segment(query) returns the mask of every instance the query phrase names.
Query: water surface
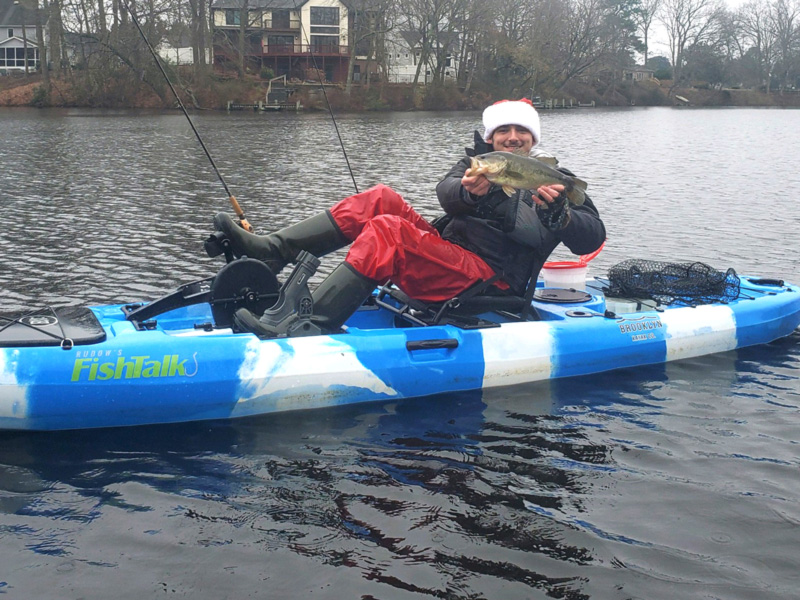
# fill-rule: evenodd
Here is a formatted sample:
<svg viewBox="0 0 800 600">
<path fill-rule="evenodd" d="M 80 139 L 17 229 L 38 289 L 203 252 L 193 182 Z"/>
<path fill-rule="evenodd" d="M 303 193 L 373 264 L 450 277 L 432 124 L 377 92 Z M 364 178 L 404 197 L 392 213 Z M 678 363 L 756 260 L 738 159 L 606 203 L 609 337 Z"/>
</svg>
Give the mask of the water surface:
<svg viewBox="0 0 800 600">
<path fill-rule="evenodd" d="M 263 417 L 232 422 L 47 434 L 0 433 L 0 593 L 13 598 L 89 598 L 166 596 L 202 598 L 356 598 L 783 599 L 797 597 L 800 518 L 797 433 L 800 422 L 800 335 L 774 344 L 669 364 L 494 391 Z M 180 284 L 213 274 L 221 263 L 201 251 L 214 212 L 227 209 L 227 196 L 182 115 L 144 112 L 0 110 L 0 130 L 4 135 L 0 271 L 4 312 L 36 304 L 92 304 L 151 299 Z M 625 258 L 701 260 L 713 266 L 800 282 L 798 218 L 800 110 L 650 109 L 556 111 L 543 113 L 543 145 L 586 181 L 608 227 L 609 243 L 590 268 L 598 275 Z M 314 213 L 354 190 L 331 120 L 325 114 L 198 114 L 195 121 L 228 184 L 256 226 L 266 232 Z M 397 189 L 427 217 L 439 214 L 432 188 L 469 143 L 480 113 L 340 115 L 338 121 L 358 188 L 383 182 Z M 328 271 L 342 253 L 324 262 Z"/>
</svg>

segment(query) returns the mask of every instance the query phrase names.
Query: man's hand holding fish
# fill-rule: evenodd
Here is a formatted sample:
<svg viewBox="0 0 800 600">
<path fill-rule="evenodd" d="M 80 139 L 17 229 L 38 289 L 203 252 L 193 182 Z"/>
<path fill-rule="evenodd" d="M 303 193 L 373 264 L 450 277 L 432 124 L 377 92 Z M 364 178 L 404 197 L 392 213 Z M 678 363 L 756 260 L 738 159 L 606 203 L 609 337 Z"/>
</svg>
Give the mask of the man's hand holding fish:
<svg viewBox="0 0 800 600">
<path fill-rule="evenodd" d="M 487 194 L 491 187 L 492 183 L 485 175 L 488 170 L 486 167 L 472 167 L 467 169 L 461 180 L 462 185 L 466 191 L 475 196 L 483 196 Z M 537 194 L 533 195 L 533 199 L 536 204 L 544 207 L 556 201 L 565 188 L 563 184 L 554 184 L 552 185 L 543 185 L 536 189 Z"/>
<path fill-rule="evenodd" d="M 487 194 L 492 184 L 482 173 L 471 174 L 472 170 L 468 168 L 461 180 L 462 185 L 466 191 L 475 196 L 483 196 Z"/>
</svg>

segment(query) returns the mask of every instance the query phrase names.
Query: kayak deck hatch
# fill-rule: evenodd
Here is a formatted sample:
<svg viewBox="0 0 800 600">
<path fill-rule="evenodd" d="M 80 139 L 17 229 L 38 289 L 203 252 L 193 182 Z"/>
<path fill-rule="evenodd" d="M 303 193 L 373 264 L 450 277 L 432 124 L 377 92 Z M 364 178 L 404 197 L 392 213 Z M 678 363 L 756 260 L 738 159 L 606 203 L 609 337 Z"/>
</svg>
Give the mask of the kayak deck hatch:
<svg viewBox="0 0 800 600">
<path fill-rule="evenodd" d="M 57 308 L 47 307 L 19 315 L 0 315 L 0 347 L 16 347 L 61 346 L 67 348 L 77 345 L 84 345 L 102 342 L 106 337 L 106 332 L 94 313 L 88 307 L 65 307 Z"/>
</svg>

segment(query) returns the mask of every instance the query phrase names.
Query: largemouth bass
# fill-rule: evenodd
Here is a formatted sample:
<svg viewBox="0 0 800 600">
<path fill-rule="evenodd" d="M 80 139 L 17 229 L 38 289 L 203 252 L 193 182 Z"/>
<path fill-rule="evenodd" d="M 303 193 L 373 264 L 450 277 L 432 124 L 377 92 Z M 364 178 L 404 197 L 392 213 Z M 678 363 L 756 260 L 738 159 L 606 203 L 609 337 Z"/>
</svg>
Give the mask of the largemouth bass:
<svg viewBox="0 0 800 600">
<path fill-rule="evenodd" d="M 565 186 L 565 191 L 570 202 L 576 205 L 583 205 L 587 183 L 578 178 L 569 176 L 537 159 L 508 152 L 492 152 L 471 157 L 471 166 L 466 174 L 470 176 L 483 175 L 491 182 L 502 186 L 503 191 L 510 196 L 518 189 L 536 190 L 540 186 L 546 185 L 561 184 Z"/>
</svg>

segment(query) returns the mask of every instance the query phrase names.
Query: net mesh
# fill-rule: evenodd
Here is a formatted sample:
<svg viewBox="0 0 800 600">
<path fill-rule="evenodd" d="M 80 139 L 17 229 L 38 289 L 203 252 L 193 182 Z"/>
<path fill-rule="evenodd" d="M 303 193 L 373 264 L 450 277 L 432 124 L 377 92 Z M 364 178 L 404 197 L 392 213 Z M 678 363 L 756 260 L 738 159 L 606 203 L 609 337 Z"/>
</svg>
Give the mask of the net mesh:
<svg viewBox="0 0 800 600">
<path fill-rule="evenodd" d="M 678 304 L 696 305 L 732 301 L 739 297 L 740 289 L 740 280 L 733 268 L 722 271 L 716 270 L 706 264 L 699 262 L 673 263 L 634 259 L 622 262 L 610 268 L 608 273 L 609 287 L 606 291 L 607 296 L 623 298 L 650 298 L 667 305 Z"/>
</svg>

